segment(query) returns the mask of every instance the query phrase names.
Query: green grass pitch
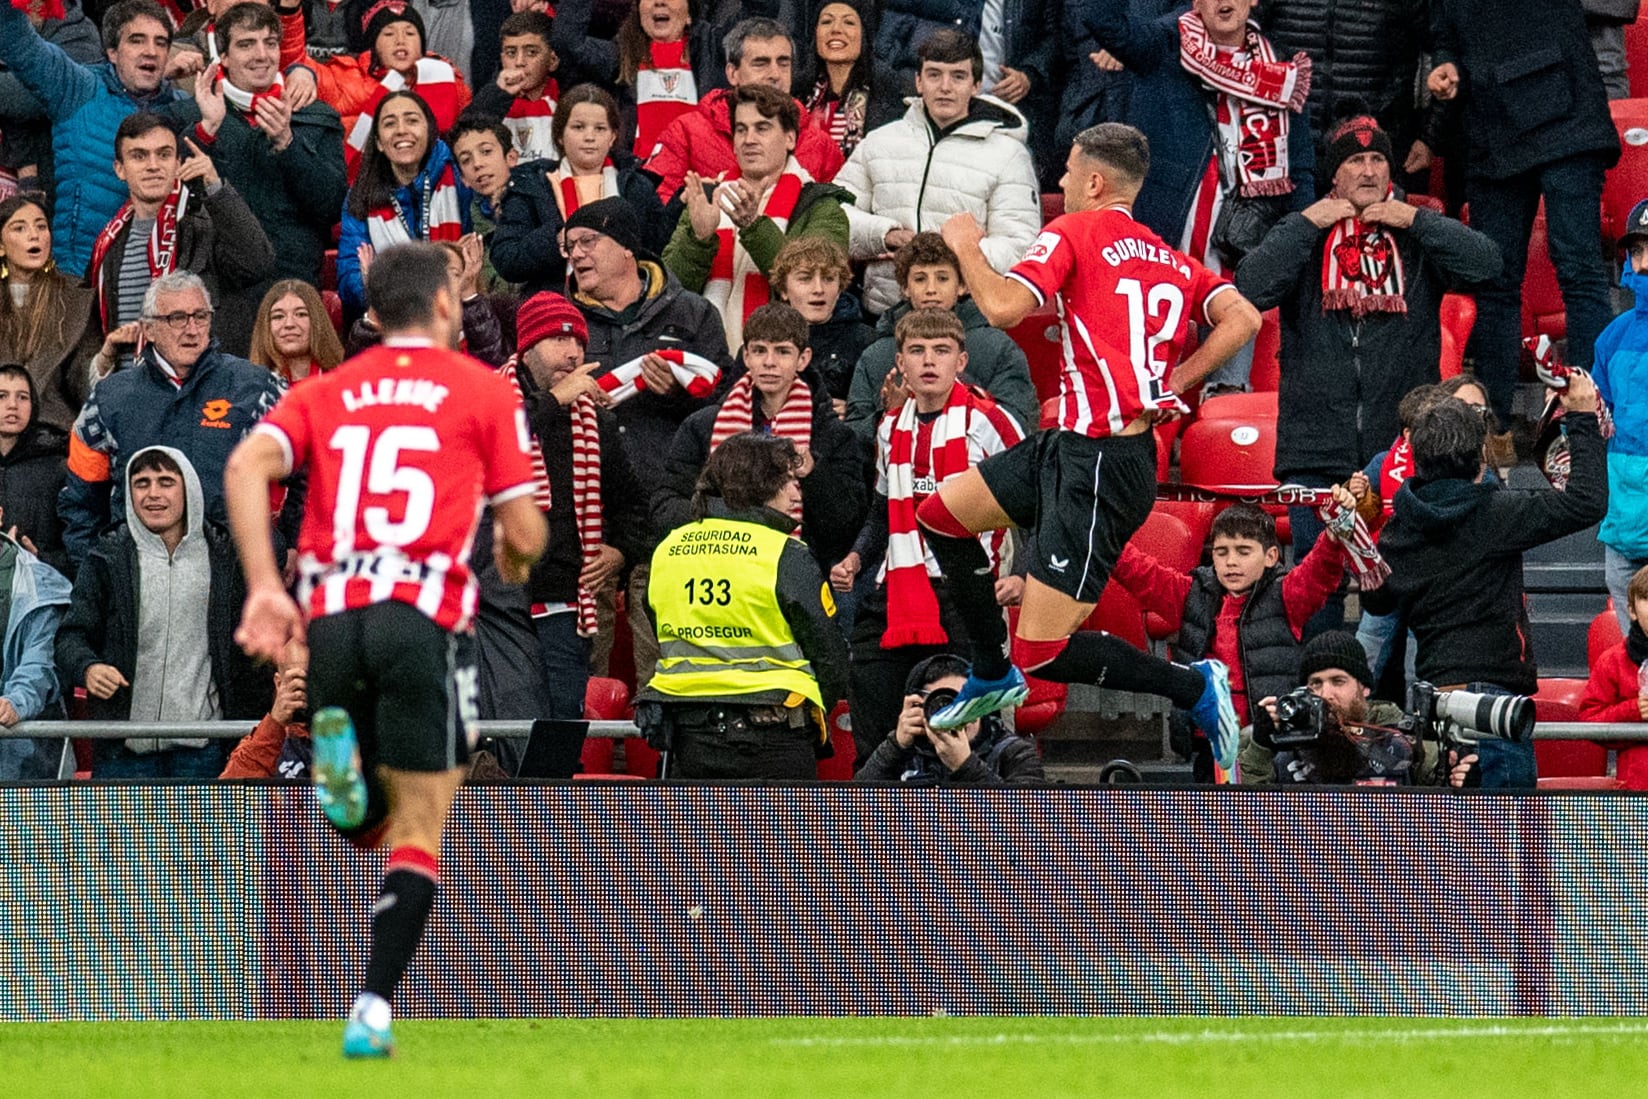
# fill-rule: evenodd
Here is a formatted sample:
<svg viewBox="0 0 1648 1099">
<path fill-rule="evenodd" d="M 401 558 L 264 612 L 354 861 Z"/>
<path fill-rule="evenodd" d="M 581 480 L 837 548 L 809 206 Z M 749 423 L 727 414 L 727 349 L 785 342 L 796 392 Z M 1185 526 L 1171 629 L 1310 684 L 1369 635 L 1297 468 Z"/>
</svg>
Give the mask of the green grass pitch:
<svg viewBox="0 0 1648 1099">
<path fill-rule="evenodd" d="M 343 1062 L 338 1052 L 342 1024 L 331 1022 L 0 1024 L 0 1088 L 5 1096 L 251 1096 L 423 1099 L 511 1096 L 694 1097 L 977 1096 L 1270 1097 L 1364 1097 L 1640 1096 L 1648 1086 L 1648 1021 L 1605 1019 L 1464 1020 L 1275 1018 L 1003 1019 L 783 1019 L 772 1020 L 609 1021 L 543 1020 L 400 1021 L 395 1025 L 400 1054 L 391 1062 Z"/>
</svg>

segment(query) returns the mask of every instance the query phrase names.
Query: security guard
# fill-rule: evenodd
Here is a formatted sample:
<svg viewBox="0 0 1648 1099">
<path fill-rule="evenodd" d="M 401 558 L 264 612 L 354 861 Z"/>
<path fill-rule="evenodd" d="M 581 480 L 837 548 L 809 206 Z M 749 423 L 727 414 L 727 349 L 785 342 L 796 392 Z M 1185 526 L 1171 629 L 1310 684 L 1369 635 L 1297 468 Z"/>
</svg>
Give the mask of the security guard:
<svg viewBox="0 0 1648 1099">
<path fill-rule="evenodd" d="M 825 714 L 845 693 L 848 655 L 829 586 L 805 545 L 792 536 L 800 509 L 800 456 L 789 439 L 747 432 L 728 439 L 711 454 L 698 480 L 692 507 L 697 520 L 671 532 L 654 551 L 648 597 L 661 651 L 654 677 L 637 697 L 637 720 L 651 742 L 668 750 L 667 777 L 675 779 L 800 781 L 814 779 L 819 752 L 827 742 Z"/>
</svg>

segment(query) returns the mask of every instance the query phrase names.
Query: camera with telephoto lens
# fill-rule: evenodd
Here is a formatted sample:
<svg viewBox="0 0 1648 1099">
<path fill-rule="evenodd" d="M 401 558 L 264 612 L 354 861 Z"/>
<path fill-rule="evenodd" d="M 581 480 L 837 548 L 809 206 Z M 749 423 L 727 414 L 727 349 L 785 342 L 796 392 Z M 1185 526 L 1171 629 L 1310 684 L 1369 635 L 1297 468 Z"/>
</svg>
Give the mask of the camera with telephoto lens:
<svg viewBox="0 0 1648 1099">
<path fill-rule="evenodd" d="M 924 718 L 929 725 L 936 714 L 955 701 L 959 692 L 955 689 L 946 687 L 931 689 L 922 700 L 922 706 Z"/>
<path fill-rule="evenodd" d="M 1534 701 L 1528 696 L 1483 694 L 1457 690 L 1439 692 L 1431 683 L 1420 681 L 1410 686 L 1407 710 L 1412 732 L 1422 738 L 1438 740 L 1443 750 L 1455 750 L 1466 754 L 1480 741 L 1492 739 L 1523 742 L 1530 739 L 1535 722 Z"/>
<path fill-rule="evenodd" d="M 1272 745 L 1279 750 L 1296 749 L 1315 745 L 1326 731 L 1328 723 L 1328 707 L 1326 701 L 1305 687 L 1299 687 L 1276 700 Z"/>
</svg>

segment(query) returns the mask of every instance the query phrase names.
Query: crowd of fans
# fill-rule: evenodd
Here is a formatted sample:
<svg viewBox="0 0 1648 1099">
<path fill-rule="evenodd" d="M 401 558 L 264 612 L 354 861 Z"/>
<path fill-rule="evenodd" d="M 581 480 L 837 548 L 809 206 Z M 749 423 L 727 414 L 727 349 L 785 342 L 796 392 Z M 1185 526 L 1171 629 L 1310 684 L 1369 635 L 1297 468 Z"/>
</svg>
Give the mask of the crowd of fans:
<svg viewBox="0 0 1648 1099">
<path fill-rule="evenodd" d="M 303 653 L 271 673 L 249 666 L 231 641 L 241 582 L 223 525 L 222 471 L 230 449 L 284 393 L 380 338 L 363 289 L 374 257 L 407 241 L 442 244 L 463 303 L 464 350 L 515 382 L 526 411 L 552 547 L 523 588 L 502 584 L 478 545 L 484 716 L 575 718 L 624 631 L 643 687 L 660 655 L 645 596 L 653 547 L 684 522 L 705 462 L 728 437 L 753 430 L 789 438 L 800 458 L 794 523 L 837 602 L 861 778 L 932 783 L 1043 782 L 1040 762 L 1004 721 L 938 735 L 922 718 L 922 699 L 965 676 L 966 638 L 912 515 L 938 484 L 1037 430 L 1042 410 L 1024 351 L 976 306 L 941 228 L 952 215 L 971 215 L 988 265 L 1003 273 L 1035 245 L 1074 134 L 1101 121 L 1127 122 L 1149 138 L 1151 164 L 1132 216 L 1280 319 L 1276 478 L 1324 489 L 1378 523 L 1391 580 L 1363 596 L 1357 659 L 1343 642 L 1346 559 L 1312 508 L 1293 508 L 1285 547 L 1271 513 L 1240 504 L 1218 515 L 1201 568 L 1183 574 L 1130 547 L 1112 579 L 1177 628 L 1175 657 L 1224 659 L 1244 722 L 1302 683 L 1359 723 L 1393 644 L 1411 633 L 1412 674 L 1439 684 L 1529 694 L 1536 682 L 1520 585 L 1523 550 L 1602 520 L 1609 586 L 1629 641 L 1600 667 L 1591 714 L 1635 721 L 1648 601 L 1640 371 L 1648 341 L 1637 311 L 1615 320 L 1608 265 L 1616 244 L 1626 289 L 1647 288 L 1648 206 L 1608 242 L 1599 213 L 1604 178 L 1621 154 L 1606 100 L 1626 96 L 1623 37 L 1637 0 L 1032 0 L 481 0 L 451 5 L 419 0 L 67 0 L 64 13 L 0 2 L 0 723 L 56 716 L 78 688 L 92 718 L 135 721 L 262 720 L 228 774 L 303 773 Z M 1502 485 L 1521 351 L 1520 286 L 1540 201 L 1577 368 L 1559 403 L 1567 464 L 1561 492 L 1516 493 Z M 99 741 L 93 776 L 201 776 L 225 770 L 225 742 Z M 1476 297 L 1471 375 L 1438 386 L 1446 292 Z M 51 743 L 0 740 L 0 780 L 55 775 Z M 986 541 L 1004 614 L 1023 592 L 1013 536 Z M 298 474 L 271 501 L 288 566 L 306 487 Z M 1202 399 L 1248 387 L 1252 344 L 1206 381 Z M 1293 765 L 1256 739 L 1243 750 L 1259 778 Z M 1459 781 L 1458 761 L 1423 757 L 1411 773 Z M 1210 777 L 1206 745 L 1182 722 L 1182 750 Z M 1510 786 L 1532 781 L 1531 759 L 1496 763 Z"/>
</svg>

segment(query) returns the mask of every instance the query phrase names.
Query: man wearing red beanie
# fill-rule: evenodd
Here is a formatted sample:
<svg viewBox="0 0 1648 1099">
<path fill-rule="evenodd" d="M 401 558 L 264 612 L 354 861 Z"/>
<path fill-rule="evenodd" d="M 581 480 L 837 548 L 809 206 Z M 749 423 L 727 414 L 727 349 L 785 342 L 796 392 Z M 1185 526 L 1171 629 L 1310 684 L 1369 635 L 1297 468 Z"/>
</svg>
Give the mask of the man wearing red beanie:
<svg viewBox="0 0 1648 1099">
<path fill-rule="evenodd" d="M 571 720 L 581 719 L 589 673 L 591 639 L 597 631 L 596 598 L 614 589 L 631 562 L 647 560 L 646 496 L 630 465 L 616 420 L 605 409 L 611 400 L 592 377 L 600 364 L 583 361 L 589 332 L 582 312 L 560 294 L 540 292 L 527 299 L 517 313 L 517 354 L 497 370 L 519 391 L 534 436 L 531 456 L 536 482 L 535 499 L 549 523 L 549 549 L 533 568 L 526 585 L 540 655 L 539 716 Z"/>
</svg>

